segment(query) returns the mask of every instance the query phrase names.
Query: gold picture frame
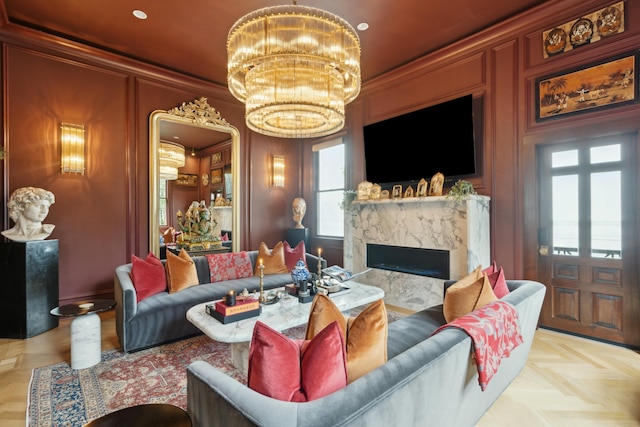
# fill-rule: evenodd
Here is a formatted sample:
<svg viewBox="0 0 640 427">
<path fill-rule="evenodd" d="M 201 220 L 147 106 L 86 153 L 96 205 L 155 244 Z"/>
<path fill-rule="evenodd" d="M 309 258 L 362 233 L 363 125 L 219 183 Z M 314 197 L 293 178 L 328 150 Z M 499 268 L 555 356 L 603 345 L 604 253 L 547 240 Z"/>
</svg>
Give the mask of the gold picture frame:
<svg viewBox="0 0 640 427">
<path fill-rule="evenodd" d="M 624 1 L 618 1 L 618 2 L 581 17 L 546 30 L 542 32 L 543 48 L 543 58 L 547 59 L 556 55 L 564 53 L 580 47 L 589 45 L 595 43 L 611 36 L 625 31 L 624 12 Z"/>
<path fill-rule="evenodd" d="M 175 185 L 180 186 L 197 187 L 198 183 L 198 175 L 196 174 L 190 174 L 180 173 L 179 172 L 178 177 L 175 181 Z"/>
<path fill-rule="evenodd" d="M 223 182 L 223 170 L 222 168 L 218 168 L 216 169 L 212 169 L 210 175 L 210 183 L 213 184 L 218 184 Z"/>
<path fill-rule="evenodd" d="M 210 160 L 211 165 L 215 165 L 221 163 L 222 161 L 222 152 L 219 152 L 212 154 Z"/>
<path fill-rule="evenodd" d="M 537 79 L 535 83 L 536 95 L 536 121 L 542 121 L 558 117 L 638 102 L 638 85 L 635 78 L 638 70 L 638 52 L 622 55 L 583 67 L 565 72 Z"/>
</svg>

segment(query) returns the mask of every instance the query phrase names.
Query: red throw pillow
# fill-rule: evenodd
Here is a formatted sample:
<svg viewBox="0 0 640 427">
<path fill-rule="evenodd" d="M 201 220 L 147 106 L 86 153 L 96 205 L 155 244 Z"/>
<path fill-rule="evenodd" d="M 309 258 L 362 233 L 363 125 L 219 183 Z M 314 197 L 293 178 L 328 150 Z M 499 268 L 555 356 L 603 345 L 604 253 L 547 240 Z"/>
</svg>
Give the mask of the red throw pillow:
<svg viewBox="0 0 640 427">
<path fill-rule="evenodd" d="M 134 255 L 132 257 L 132 264 L 131 277 L 136 293 L 137 303 L 153 295 L 167 290 L 166 276 L 164 267 L 162 263 L 153 253 L 149 252 L 147 256 L 144 260 Z"/>
<path fill-rule="evenodd" d="M 496 261 L 494 260 L 491 265 L 483 270 L 482 269 L 482 273 L 486 273 L 488 276 L 492 274 L 497 272 L 498 270 Z"/>
<path fill-rule="evenodd" d="M 497 298 L 501 298 L 510 293 L 510 292 L 507 286 L 503 268 L 501 266 L 500 269 L 491 274 L 488 274 L 487 276 L 493 290 L 493 291 Z"/>
<path fill-rule="evenodd" d="M 284 241 L 285 263 L 288 270 L 292 271 L 295 267 L 296 263 L 301 259 L 307 266 L 306 257 L 306 250 L 304 241 L 300 241 L 293 249 L 286 240 Z"/>
<path fill-rule="evenodd" d="M 247 251 L 237 252 L 214 254 L 207 254 L 206 256 L 208 261 L 210 273 L 210 282 L 213 283 L 228 280 L 244 278 L 253 276 L 253 270 L 251 260 Z"/>
<path fill-rule="evenodd" d="M 510 293 L 510 292 L 507 286 L 504 274 L 502 267 L 498 268 L 495 259 L 490 266 L 481 271 L 484 273 L 486 273 L 490 283 L 493 291 L 497 298 L 501 298 L 506 295 Z"/>
<path fill-rule="evenodd" d="M 346 386 L 347 382 L 346 352 L 343 336 L 337 321 L 333 322 L 310 340 L 292 340 L 258 320 L 255 326 L 249 351 L 248 386 L 259 393 L 279 400 L 297 402 L 311 401 L 328 395 Z"/>
</svg>

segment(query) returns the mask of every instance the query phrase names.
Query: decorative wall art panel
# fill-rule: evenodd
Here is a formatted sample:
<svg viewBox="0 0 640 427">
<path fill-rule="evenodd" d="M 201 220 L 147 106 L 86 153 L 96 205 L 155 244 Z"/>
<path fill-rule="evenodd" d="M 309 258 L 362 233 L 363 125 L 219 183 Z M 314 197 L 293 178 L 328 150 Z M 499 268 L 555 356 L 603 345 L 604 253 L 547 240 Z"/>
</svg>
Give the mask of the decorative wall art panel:
<svg viewBox="0 0 640 427">
<path fill-rule="evenodd" d="M 621 33 L 625 31 L 624 18 L 624 1 L 620 1 L 616 3 L 575 20 L 563 24 L 543 32 L 543 56 L 546 58 L 597 42 L 612 35 Z"/>
<path fill-rule="evenodd" d="M 620 56 L 575 70 L 541 78 L 536 80 L 536 120 L 540 121 L 569 114 L 580 113 L 593 110 L 638 102 L 638 85 L 635 78 L 638 65 L 638 53 L 633 53 Z"/>
<path fill-rule="evenodd" d="M 175 185 L 182 186 L 187 186 L 194 187 L 198 185 L 198 175 L 196 174 L 188 174 L 180 173 L 179 172 L 178 177 L 175 181 Z"/>
</svg>

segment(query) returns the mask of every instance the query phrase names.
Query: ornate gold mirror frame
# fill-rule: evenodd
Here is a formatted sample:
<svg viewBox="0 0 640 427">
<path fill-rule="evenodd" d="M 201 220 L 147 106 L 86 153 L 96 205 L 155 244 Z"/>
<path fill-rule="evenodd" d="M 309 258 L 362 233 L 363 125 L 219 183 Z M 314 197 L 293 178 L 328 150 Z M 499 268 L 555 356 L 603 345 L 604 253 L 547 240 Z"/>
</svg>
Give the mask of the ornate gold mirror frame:
<svg viewBox="0 0 640 427">
<path fill-rule="evenodd" d="M 198 127 L 229 134 L 231 138 L 231 165 L 233 173 L 232 180 L 232 226 L 233 236 L 231 244 L 232 252 L 238 252 L 240 247 L 240 141 L 238 129 L 230 124 L 212 107 L 207 103 L 207 98 L 202 97 L 198 99 L 167 111 L 163 110 L 156 110 L 151 113 L 149 121 L 149 248 L 156 256 L 160 256 L 159 203 L 159 160 L 160 134 L 160 123 L 164 121 Z"/>
</svg>

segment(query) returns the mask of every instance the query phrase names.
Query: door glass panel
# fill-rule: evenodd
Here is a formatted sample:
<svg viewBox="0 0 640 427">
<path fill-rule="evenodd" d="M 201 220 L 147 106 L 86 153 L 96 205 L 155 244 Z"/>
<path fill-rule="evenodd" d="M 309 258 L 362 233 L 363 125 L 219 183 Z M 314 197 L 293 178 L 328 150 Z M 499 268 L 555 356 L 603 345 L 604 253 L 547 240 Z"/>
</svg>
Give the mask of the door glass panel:
<svg viewBox="0 0 640 427">
<path fill-rule="evenodd" d="M 574 166 L 578 164 L 578 150 L 570 150 L 566 151 L 553 152 L 552 155 L 551 163 L 552 168 L 557 168 L 561 167 Z"/>
<path fill-rule="evenodd" d="M 621 175 L 620 171 L 610 171 L 612 172 L 591 173 L 591 257 L 597 257 L 620 258 L 622 245 L 621 238 Z"/>
<path fill-rule="evenodd" d="M 578 175 L 563 175 L 552 177 L 552 195 L 553 249 L 556 254 L 578 256 L 579 240 L 579 218 Z"/>
<path fill-rule="evenodd" d="M 621 159 L 620 144 L 614 144 L 616 145 L 611 145 L 594 147 L 590 148 L 590 158 L 591 164 L 595 164 L 611 162 L 620 161 Z"/>
</svg>

